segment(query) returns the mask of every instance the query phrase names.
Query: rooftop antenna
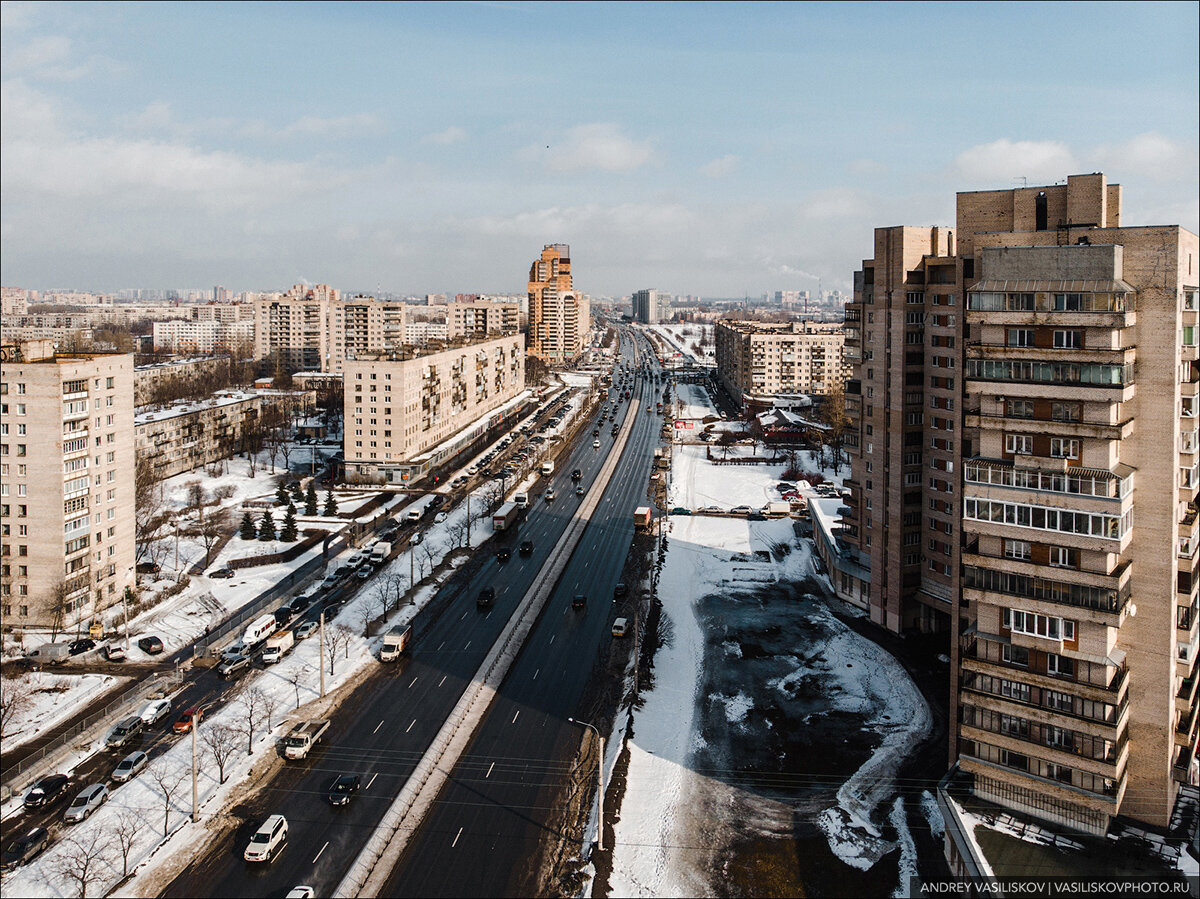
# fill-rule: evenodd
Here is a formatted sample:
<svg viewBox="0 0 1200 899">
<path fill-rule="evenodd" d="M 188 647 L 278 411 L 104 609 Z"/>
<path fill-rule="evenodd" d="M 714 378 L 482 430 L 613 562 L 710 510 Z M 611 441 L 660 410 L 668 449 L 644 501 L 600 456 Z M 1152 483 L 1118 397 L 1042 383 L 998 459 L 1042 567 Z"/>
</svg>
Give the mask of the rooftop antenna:
<svg viewBox="0 0 1200 899">
<path fill-rule="evenodd" d="M 1013 179 L 1014 183 L 1019 181 L 1022 188 L 1027 188 L 1027 184 L 1028 180 L 1026 176 L 1018 176 Z"/>
</svg>

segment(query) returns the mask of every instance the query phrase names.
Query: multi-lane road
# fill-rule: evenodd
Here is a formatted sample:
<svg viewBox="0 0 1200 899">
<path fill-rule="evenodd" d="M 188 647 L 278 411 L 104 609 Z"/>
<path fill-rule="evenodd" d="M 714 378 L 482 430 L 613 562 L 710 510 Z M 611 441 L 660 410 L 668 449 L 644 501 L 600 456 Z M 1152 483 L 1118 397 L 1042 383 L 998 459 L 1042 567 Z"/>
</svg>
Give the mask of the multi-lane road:
<svg viewBox="0 0 1200 899">
<path fill-rule="evenodd" d="M 614 444 L 608 427 L 600 427 L 600 449 L 593 449 L 590 423 L 569 453 L 559 459 L 551 485 L 557 497 L 552 503 L 538 498 L 515 534 L 504 536 L 514 551 L 505 563 L 490 555 L 472 574 L 450 580 L 436 604 L 437 615 L 416 617 L 410 653 L 395 665 L 382 665 L 340 705 L 324 743 L 306 761 L 289 763 L 260 788 L 250 783 L 244 805 L 232 810 L 241 825 L 225 832 L 164 891 L 171 896 L 281 896 L 298 883 L 313 886 L 319 896 L 332 892 L 444 722 L 581 503 L 569 472 L 578 467 L 588 488 Z M 638 403 L 621 403 L 618 415 L 635 415 L 622 458 L 561 579 L 474 740 L 392 878 L 387 892 L 428 895 L 497 895 L 521 889 L 525 864 L 544 835 L 547 809 L 554 803 L 580 747 L 581 731 L 565 719 L 581 713 L 582 692 L 611 628 L 613 593 L 632 535 L 632 509 L 642 502 L 662 418 L 638 412 Z M 270 813 L 283 813 L 289 820 L 289 844 L 273 863 L 254 867 L 242 861 L 241 853 L 257 824 Z M 347 807 L 333 807 L 324 799 L 332 781 L 341 773 L 359 774 L 364 788 Z M 483 612 L 474 600 L 484 586 L 496 587 L 495 605 Z M 643 375 L 633 388 L 653 402 L 653 390 Z M 627 337 L 621 359 L 635 369 L 635 356 Z M 533 555 L 522 556 L 514 550 L 520 541 L 533 540 Z M 584 610 L 570 608 L 576 593 L 588 596 Z"/>
</svg>

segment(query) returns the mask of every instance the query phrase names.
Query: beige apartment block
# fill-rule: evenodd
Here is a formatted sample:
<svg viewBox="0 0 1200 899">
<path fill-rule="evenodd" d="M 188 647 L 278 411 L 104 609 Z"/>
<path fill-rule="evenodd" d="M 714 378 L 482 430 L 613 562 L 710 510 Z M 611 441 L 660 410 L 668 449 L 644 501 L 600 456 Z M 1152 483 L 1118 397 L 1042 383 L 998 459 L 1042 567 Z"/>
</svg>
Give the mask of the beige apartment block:
<svg viewBox="0 0 1200 899">
<path fill-rule="evenodd" d="M 344 456 L 348 480 L 403 483 L 420 476 L 430 463 L 420 457 L 469 428 L 479 419 L 524 391 L 524 343 L 520 333 L 474 341 L 464 340 L 440 347 L 432 346 L 347 360 L 344 375 Z"/>
<path fill-rule="evenodd" d="M 572 283 L 570 248 L 564 244 L 545 245 L 540 258 L 531 265 L 528 283 L 528 353 L 550 364 L 564 364 L 574 361 L 582 353 L 590 328 L 590 302 L 588 298 L 576 292 Z"/>
<path fill-rule="evenodd" d="M 714 338 L 718 377 L 733 397 L 740 403 L 769 404 L 772 395 L 802 393 L 824 395 L 841 386 L 849 370 L 844 359 L 845 337 L 841 323 L 790 322 L 781 323 L 724 320 L 717 322 Z"/>
<path fill-rule="evenodd" d="M 134 584 L 134 521 L 133 356 L 129 354 L 52 354 L 6 345 L 0 371 L 0 625 L 5 629 L 57 627 L 72 632 L 93 622 L 115 617 L 106 611 L 120 602 L 125 588 Z"/>
<path fill-rule="evenodd" d="M 255 321 L 227 321 L 211 318 L 198 320 L 154 322 L 152 327 L 153 343 L 156 351 L 192 354 L 230 353 L 236 355 L 248 355 L 254 345 L 255 335 Z"/>
<path fill-rule="evenodd" d="M 962 608 L 956 622 L 954 704 L 958 730 L 954 753 L 981 797 L 1081 830 L 1102 833 L 1116 814 L 1160 826 L 1168 822 L 1180 783 L 1197 783 L 1198 576 L 1197 465 L 1200 376 L 1197 311 L 1200 257 L 1196 235 L 1175 226 L 1122 226 L 1120 188 L 1095 174 L 1069 177 L 1066 185 L 960 194 L 958 220 L 966 290 Z"/>
<path fill-rule="evenodd" d="M 486 300 L 456 301 L 447 304 L 447 339 L 454 339 L 467 336 L 485 336 L 490 334 L 513 333 L 519 331 L 519 304 L 515 302 L 494 302 Z"/>
<path fill-rule="evenodd" d="M 141 412 L 134 418 L 136 455 L 152 462 L 155 480 L 171 477 L 229 457 L 238 450 L 246 430 L 260 419 L 264 398 L 260 394 L 232 391 L 220 393 L 203 401 L 176 404 L 163 409 Z"/>
<path fill-rule="evenodd" d="M 332 318 L 334 310 L 340 303 L 340 293 L 327 285 L 317 285 L 309 289 L 303 285 L 295 285 L 286 294 L 263 297 L 256 301 L 255 328 L 255 359 L 273 358 L 289 370 L 327 370 L 331 356 Z"/>
</svg>

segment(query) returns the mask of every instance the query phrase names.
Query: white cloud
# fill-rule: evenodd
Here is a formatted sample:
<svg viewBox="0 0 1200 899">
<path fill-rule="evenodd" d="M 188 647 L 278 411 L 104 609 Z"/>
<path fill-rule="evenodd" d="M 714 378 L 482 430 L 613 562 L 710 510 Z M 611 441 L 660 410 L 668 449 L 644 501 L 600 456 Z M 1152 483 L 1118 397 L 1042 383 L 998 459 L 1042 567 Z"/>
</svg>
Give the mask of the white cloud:
<svg viewBox="0 0 1200 899">
<path fill-rule="evenodd" d="M 443 131 L 426 135 L 423 139 L 424 142 L 442 145 L 447 145 L 465 140 L 468 136 L 467 132 L 462 128 L 455 126 L 451 126 Z"/>
<path fill-rule="evenodd" d="M 699 171 L 703 174 L 709 177 L 721 177 L 729 175 L 735 172 L 739 166 L 739 157 L 733 154 L 727 154 L 719 158 L 711 161 L 700 167 Z"/>
<path fill-rule="evenodd" d="M 994 185 L 1009 186 L 1016 178 L 1027 177 L 1030 183 L 1054 183 L 1061 180 L 1067 175 L 1081 171 L 1077 158 L 1065 144 L 1059 141 L 1013 141 L 1001 139 L 987 144 L 976 145 L 960 153 L 955 160 L 955 168 L 961 177 L 975 181 L 986 181 Z"/>
<path fill-rule="evenodd" d="M 655 154 L 649 141 L 638 142 L 624 135 L 618 125 L 611 123 L 593 123 L 572 127 L 560 142 L 526 147 L 520 154 L 524 160 L 543 163 L 549 170 L 561 173 L 592 170 L 614 172 L 631 171 L 649 162 Z"/>
<path fill-rule="evenodd" d="M 1154 132 L 1148 132 L 1136 136 L 1121 144 L 1099 147 L 1089 155 L 1099 169 L 1105 171 L 1110 178 L 1117 182 L 1135 176 L 1143 176 L 1155 181 L 1174 181 L 1186 177 L 1194 182 L 1200 163 L 1196 145 L 1186 146 Z"/>
<path fill-rule="evenodd" d="M 868 159 L 857 159 L 846 164 L 846 170 L 849 174 L 860 177 L 873 177 L 883 175 L 888 172 L 888 167 L 884 164 L 874 160 Z"/>
</svg>

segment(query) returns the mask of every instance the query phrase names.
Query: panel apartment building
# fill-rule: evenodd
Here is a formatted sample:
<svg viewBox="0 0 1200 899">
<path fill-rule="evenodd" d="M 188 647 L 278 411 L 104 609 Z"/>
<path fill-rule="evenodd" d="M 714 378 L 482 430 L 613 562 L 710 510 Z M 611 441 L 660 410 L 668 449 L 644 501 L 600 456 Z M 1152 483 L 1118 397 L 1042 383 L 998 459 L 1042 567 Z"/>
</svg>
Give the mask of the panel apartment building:
<svg viewBox="0 0 1200 899">
<path fill-rule="evenodd" d="M 1121 190 L 1099 174 L 1072 176 L 1062 185 L 958 194 L 955 246 L 937 229 L 879 229 L 875 259 L 865 261 L 847 317 L 856 319 L 858 452 L 853 460 L 852 498 L 841 537 L 870 561 L 871 618 L 893 629 L 942 625 L 937 582 L 950 587 L 945 609 L 952 631 L 951 754 L 979 797 L 1081 830 L 1102 834 L 1116 814 L 1158 825 L 1167 824 L 1179 784 L 1196 781 L 1198 624 L 1197 419 L 1200 393 L 1197 335 L 1197 236 L 1176 226 L 1126 227 L 1121 222 Z"/>
<path fill-rule="evenodd" d="M 590 328 L 590 303 L 587 297 L 579 294 L 573 288 L 569 245 L 552 244 L 545 246 L 539 259 L 531 265 L 528 282 L 528 353 L 550 364 L 565 364 L 577 359 L 584 349 Z"/>
<path fill-rule="evenodd" d="M 480 337 L 492 334 L 503 334 L 516 333 L 519 329 L 520 307 L 517 302 L 499 302 L 482 299 L 460 300 L 448 303 L 446 309 L 447 338 L 451 340 L 467 336 Z"/>
<path fill-rule="evenodd" d="M 784 323 L 768 323 L 752 321 L 722 320 L 716 323 L 714 338 L 718 377 L 734 399 L 741 403 L 757 407 L 771 407 L 773 396 L 798 393 L 826 395 L 842 384 L 849 370 L 844 359 L 844 333 L 841 323 L 788 322 Z"/>
<path fill-rule="evenodd" d="M 125 588 L 134 584 L 134 362 L 132 354 L 55 354 L 46 343 L 4 345 L 0 375 L 0 622 L 3 626 L 72 629 L 103 617 L 105 610 L 121 601 Z"/>
<path fill-rule="evenodd" d="M 458 435 L 471 435 L 470 427 L 482 417 L 517 397 L 524 389 L 525 350 L 522 336 L 518 333 L 470 342 L 465 340 L 443 348 L 415 348 L 405 352 L 368 354 L 347 361 L 344 376 L 344 453 L 347 479 L 404 483 L 417 479 L 442 458 L 433 451 Z"/>
</svg>

